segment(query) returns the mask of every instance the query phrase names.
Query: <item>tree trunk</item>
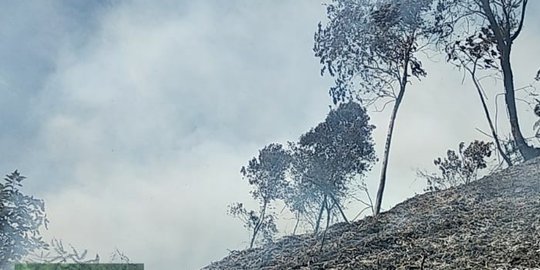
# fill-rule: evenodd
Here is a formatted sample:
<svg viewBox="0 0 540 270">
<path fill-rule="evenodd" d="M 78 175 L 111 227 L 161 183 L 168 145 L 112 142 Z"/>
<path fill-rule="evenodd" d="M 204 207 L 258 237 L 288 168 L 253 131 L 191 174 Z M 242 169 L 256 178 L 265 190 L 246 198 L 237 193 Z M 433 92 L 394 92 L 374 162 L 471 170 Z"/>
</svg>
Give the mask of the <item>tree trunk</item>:
<svg viewBox="0 0 540 270">
<path fill-rule="evenodd" d="M 391 116 L 385 144 L 384 155 L 381 172 L 380 181 L 377 193 L 374 216 L 376 216 L 380 213 L 381 209 L 383 194 L 385 188 L 387 173 L 388 163 L 392 138 L 396 117 L 401 103 L 403 99 L 406 88 L 407 81 L 408 77 L 408 73 L 409 57 L 405 61 L 404 68 L 400 85 L 400 90 L 394 104 Z"/>
<path fill-rule="evenodd" d="M 348 219 L 345 214 L 342 208 L 339 204 L 335 197 L 331 194 L 328 196 L 330 196 L 334 203 L 337 207 L 340 212 L 340 213 L 342 216 L 342 217 L 346 223 L 349 223 Z"/>
<path fill-rule="evenodd" d="M 524 160 L 528 160 L 540 155 L 540 150 L 530 146 L 527 144 L 521 132 L 518 119 L 515 97 L 515 92 L 513 74 L 510 61 L 510 57 L 513 40 L 519 35 L 523 20 L 520 24 L 520 27 L 517 32 L 513 35 L 510 34 L 511 29 L 505 29 L 505 27 L 499 24 L 491 8 L 489 0 L 480 0 L 479 5 L 489 22 L 489 26 L 495 37 L 498 51 L 500 55 L 500 60 L 503 76 L 503 80 L 505 91 L 505 100 L 511 128 L 511 132 L 518 149 Z M 523 12 L 525 12 L 526 0 L 523 4 Z M 524 15 L 522 13 L 522 20 Z"/>
<path fill-rule="evenodd" d="M 515 98 L 515 91 L 513 77 L 513 73 L 510 62 L 510 45 L 508 45 L 503 51 L 500 59 L 503 73 L 503 77 L 505 90 L 505 100 L 509 118 L 511 128 L 511 132 L 520 153 L 523 156 L 524 160 L 529 160 L 540 155 L 540 150 L 535 148 L 528 145 L 524 138 L 520 129 Z"/>
<path fill-rule="evenodd" d="M 295 225 L 294 230 L 293 228 L 293 233 L 291 234 L 296 235 L 296 233 L 298 226 L 300 222 L 300 217 L 297 213 L 296 216 L 296 220 L 297 218 Z"/>
<path fill-rule="evenodd" d="M 265 201 L 261 210 L 260 218 L 258 223 L 255 226 L 253 230 L 253 234 L 250 243 L 250 247 L 248 248 L 252 248 L 254 244 L 254 242 L 262 224 L 264 221 L 266 208 L 268 203 Z"/>
<path fill-rule="evenodd" d="M 476 77 L 476 76 L 475 72 L 476 68 L 475 66 L 473 70 L 470 70 L 469 68 L 469 72 L 472 78 L 472 80 L 479 95 L 483 108 L 485 114 L 495 142 L 497 148 L 503 159 L 504 159 L 508 166 L 512 166 L 512 162 L 510 158 L 508 156 L 503 150 L 499 139 L 494 126 L 487 106 L 485 100 L 484 96 L 482 94 L 481 87 Z"/>
<path fill-rule="evenodd" d="M 320 226 L 320 222 L 322 217 L 323 212 L 327 199 L 327 195 L 325 195 L 320 209 L 318 217 L 316 222 L 315 233 L 316 234 L 317 234 Z"/>
<path fill-rule="evenodd" d="M 331 209 L 328 205 L 328 201 L 326 201 L 326 210 L 327 214 L 326 225 L 325 229 L 323 233 L 321 244 L 320 251 L 322 251 L 325 241 L 327 231 L 329 227 L 330 223 L 331 213 Z"/>
<path fill-rule="evenodd" d="M 331 214 L 332 208 L 334 207 L 330 207 L 329 204 L 328 199 L 326 203 L 326 208 L 327 216 L 326 225 L 324 234 L 326 234 L 326 232 L 330 224 Z"/>
</svg>

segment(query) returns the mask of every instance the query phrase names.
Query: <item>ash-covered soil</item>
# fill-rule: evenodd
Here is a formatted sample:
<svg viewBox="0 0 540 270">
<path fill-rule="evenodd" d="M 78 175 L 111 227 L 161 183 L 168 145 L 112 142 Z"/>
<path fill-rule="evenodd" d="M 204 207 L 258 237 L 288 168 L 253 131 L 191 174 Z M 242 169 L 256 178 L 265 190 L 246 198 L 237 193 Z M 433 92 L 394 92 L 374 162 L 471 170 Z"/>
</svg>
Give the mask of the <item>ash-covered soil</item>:
<svg viewBox="0 0 540 270">
<path fill-rule="evenodd" d="M 273 244 L 266 247 L 233 252 L 222 260 L 209 265 L 204 269 L 527 269 L 540 268 L 540 159 L 536 159 L 483 178 L 470 184 L 442 191 L 419 195 L 400 204 L 376 218 L 370 217 L 348 224 L 342 223 L 329 227 L 321 250 L 321 235 L 317 236 L 312 234 L 285 237 Z"/>
</svg>

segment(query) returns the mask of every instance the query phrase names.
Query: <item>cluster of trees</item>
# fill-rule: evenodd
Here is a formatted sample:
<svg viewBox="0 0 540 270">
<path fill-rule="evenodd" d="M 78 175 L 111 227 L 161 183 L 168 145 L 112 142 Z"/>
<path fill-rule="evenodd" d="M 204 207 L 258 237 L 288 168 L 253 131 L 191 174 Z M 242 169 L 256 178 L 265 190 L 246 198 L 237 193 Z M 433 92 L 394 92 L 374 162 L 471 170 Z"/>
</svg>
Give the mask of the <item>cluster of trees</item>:
<svg viewBox="0 0 540 270">
<path fill-rule="evenodd" d="M 376 160 L 372 135 L 374 126 L 369 123 L 369 116 L 360 104 L 350 101 L 341 104 L 335 109 L 331 110 L 324 121 L 301 136 L 298 142 L 290 142 L 285 146 L 276 143 L 268 145 L 259 151 L 259 155 L 250 160 L 247 166 L 241 168 L 241 173 L 253 188 L 251 194 L 259 204 L 259 210 L 247 210 L 242 203 L 235 203 L 229 207 L 229 213 L 243 221 L 246 228 L 250 230 L 250 248 L 259 239 L 263 241 L 271 241 L 277 230 L 275 223 L 277 219 L 276 204 L 281 202 L 296 217 L 295 234 L 300 223 L 310 226 L 316 233 L 322 229 L 322 222 L 326 222 L 326 228 L 333 222 L 340 220 L 349 222 L 344 210 L 346 201 L 356 188 L 358 183 Z"/>
<path fill-rule="evenodd" d="M 467 146 L 461 142 L 458 151 L 448 150 L 446 158 L 439 158 L 434 161 L 440 175 L 421 174 L 428 180 L 428 190 L 437 190 L 477 179 L 480 171 L 487 168 L 486 161 L 494 150 L 507 166 L 540 156 L 540 149 L 533 147 L 524 136 L 519 123 L 513 69 L 511 60 L 513 45 L 521 34 L 525 23 L 528 0 L 332 0 L 327 6 L 327 20 L 319 25 L 314 37 L 314 52 L 322 64 L 321 75 L 328 74 L 336 81 L 329 93 L 337 109 L 329 114 L 326 121 L 302 136 L 298 143 L 289 143 L 288 148 L 278 144 L 267 145 L 241 172 L 254 187 L 253 197 L 260 203 L 260 211 L 247 211 L 241 203 L 230 207 L 231 214 L 241 218 L 252 232 L 251 247 L 260 232 L 268 239 L 277 231 L 275 223 L 276 217 L 271 203 L 281 199 L 299 221 L 305 221 L 312 225 L 315 232 L 319 231 L 323 218 L 329 226 L 332 219 L 348 220 L 343 210 L 343 201 L 349 194 L 350 183 L 353 176 L 366 174 L 375 160 L 371 135 L 372 126 L 367 123 L 368 118 L 363 107 L 393 104 L 384 149 L 378 190 L 373 211 L 375 216 L 380 213 L 386 184 L 392 138 L 400 106 L 411 87 L 429 74 L 421 61 L 444 53 L 448 63 L 457 67 L 468 75 L 482 104 L 478 111 L 485 115 L 493 142 L 474 141 Z M 497 128 L 497 116 L 493 118 L 486 100 L 489 94 L 482 84 L 482 78 L 487 75 L 502 81 L 504 98 L 511 138 L 502 139 Z M 357 108 L 357 126 L 339 121 L 337 115 L 348 106 Z M 540 135 L 540 120 L 532 127 Z M 540 117 L 540 103 L 534 110 Z"/>
</svg>

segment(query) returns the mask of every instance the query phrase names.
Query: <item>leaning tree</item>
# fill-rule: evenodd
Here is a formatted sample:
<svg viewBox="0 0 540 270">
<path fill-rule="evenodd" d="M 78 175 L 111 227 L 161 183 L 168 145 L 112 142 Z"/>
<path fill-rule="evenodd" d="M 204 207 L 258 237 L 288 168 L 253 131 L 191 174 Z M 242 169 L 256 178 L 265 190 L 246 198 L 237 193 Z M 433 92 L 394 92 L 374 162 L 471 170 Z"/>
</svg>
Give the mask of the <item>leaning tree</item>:
<svg viewBox="0 0 540 270">
<path fill-rule="evenodd" d="M 432 45 L 435 34 L 441 34 L 445 32 L 439 23 L 439 18 L 432 18 L 434 4 L 432 0 L 333 0 L 327 7 L 327 21 L 324 25 L 320 23 L 316 33 L 314 50 L 322 65 L 321 74 L 328 72 L 335 80 L 335 86 L 329 90 L 335 104 L 350 99 L 358 99 L 368 105 L 377 102 L 393 103 L 385 145 L 379 186 L 377 194 L 375 209 L 375 216 L 381 211 L 382 198 L 387 179 L 387 171 L 393 132 L 398 111 L 403 100 L 412 76 L 419 79 L 427 75 L 417 54 L 426 49 L 427 45 Z"/>
</svg>

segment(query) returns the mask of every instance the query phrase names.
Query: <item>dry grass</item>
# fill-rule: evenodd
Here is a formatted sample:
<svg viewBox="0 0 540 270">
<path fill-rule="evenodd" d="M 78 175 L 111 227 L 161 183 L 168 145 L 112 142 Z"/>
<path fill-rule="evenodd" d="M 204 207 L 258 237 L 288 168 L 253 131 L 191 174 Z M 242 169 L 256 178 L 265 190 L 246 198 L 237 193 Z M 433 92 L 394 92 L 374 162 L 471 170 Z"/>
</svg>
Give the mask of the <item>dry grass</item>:
<svg viewBox="0 0 540 270">
<path fill-rule="evenodd" d="M 310 234 L 286 237 L 267 247 L 233 252 L 222 260 L 211 264 L 205 269 L 523 269 L 540 268 L 540 158 L 489 176 L 468 185 L 437 192 L 419 195 L 400 204 L 376 218 L 370 217 L 350 224 L 340 223 L 329 228 L 324 245 L 321 250 L 321 237 Z"/>
</svg>

